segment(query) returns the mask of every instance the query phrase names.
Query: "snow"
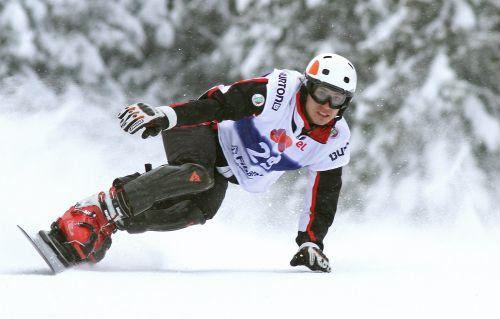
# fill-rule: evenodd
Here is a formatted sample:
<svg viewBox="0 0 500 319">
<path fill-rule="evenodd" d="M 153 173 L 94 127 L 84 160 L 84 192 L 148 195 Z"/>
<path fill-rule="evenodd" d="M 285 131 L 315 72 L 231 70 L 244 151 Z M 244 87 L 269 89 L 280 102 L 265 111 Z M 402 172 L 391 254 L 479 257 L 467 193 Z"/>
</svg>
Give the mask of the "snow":
<svg viewBox="0 0 500 319">
<path fill-rule="evenodd" d="M 8 31 L 5 33 L 12 33 L 16 39 L 13 44 L 12 52 L 16 52 L 19 57 L 29 59 L 33 57 L 36 52 L 36 48 L 33 42 L 34 38 L 34 34 L 29 28 L 29 19 L 26 13 L 20 4 L 16 3 L 8 3 L 5 9 L 0 14 L 0 28 Z"/>
<path fill-rule="evenodd" d="M 226 201 L 214 220 L 178 232 L 137 234 L 116 233 L 111 250 L 100 264 L 73 269 L 56 276 L 49 276 L 47 268 L 14 225 L 21 224 L 33 229 L 44 228 L 76 200 L 106 187 L 115 176 L 141 169 L 141 164 L 150 161 L 155 167 L 164 161 L 161 143 L 158 139 L 147 141 L 121 132 L 114 118 L 116 108 L 100 109 L 86 102 L 81 95 L 58 100 L 64 107 L 28 113 L 5 112 L 0 115 L 0 166 L 4 168 L 0 184 L 0 248 L 3 254 L 0 260 L 0 310 L 3 318 L 89 318 L 97 316 L 104 318 L 308 318 L 314 316 L 349 318 L 498 318 L 497 292 L 500 281 L 499 226 L 482 224 L 473 212 L 452 223 L 434 224 L 416 224 L 388 219 L 370 219 L 354 223 L 347 214 L 339 214 L 325 242 L 327 254 L 333 263 L 333 273 L 315 273 L 287 266 L 296 249 L 294 240 L 299 215 L 278 225 L 269 224 L 265 216 L 278 213 L 285 205 L 269 205 L 258 202 L 264 198 L 241 192 L 237 187 L 231 187 Z M 406 181 L 409 191 L 415 188 L 410 179 Z"/>
<path fill-rule="evenodd" d="M 218 1 L 139 1 L 9 0 L 0 9 L 0 32 L 4 40 L 0 50 L 0 191 L 0 317 L 5 318 L 273 318 L 479 318 L 500 318 L 498 299 L 500 255 L 500 220 L 498 158 L 500 127 L 492 68 L 494 25 L 490 1 L 428 1 L 423 5 L 382 0 L 351 2 L 335 7 L 333 16 L 318 14 L 329 9 L 329 1 L 311 0 L 280 5 L 268 0 L 236 0 L 237 16 Z M 145 162 L 157 166 L 165 162 L 161 140 L 128 135 L 119 130 L 115 115 L 129 98 L 168 103 L 180 96 L 192 97 L 216 83 L 254 76 L 279 66 L 301 70 L 315 51 L 342 51 L 356 64 L 360 78 L 356 106 L 349 111 L 353 126 L 353 159 L 346 171 L 339 212 L 324 244 L 334 267 L 331 274 L 314 273 L 287 265 L 297 248 L 294 242 L 305 186 L 300 181 L 276 194 L 252 195 L 231 186 L 224 204 L 213 221 L 176 232 L 135 234 L 117 233 L 108 255 L 99 265 L 81 267 L 50 277 L 46 265 L 16 228 L 17 223 L 33 229 L 46 228 L 75 201 L 108 187 L 115 177 L 142 170 Z M 312 19 L 331 18 L 331 28 L 323 29 Z M 101 85 L 102 92 L 88 91 L 89 86 Z M 205 47 L 206 35 L 218 40 Z M 208 17 L 219 17 L 211 24 L 204 20 Z"/>
<path fill-rule="evenodd" d="M 449 65 L 449 61 L 447 55 L 441 49 L 436 55 L 430 67 L 426 81 L 421 89 L 420 95 L 431 101 L 439 97 L 440 90 L 443 84 L 447 82 L 451 81 L 456 78 L 455 74 Z"/>
<path fill-rule="evenodd" d="M 443 317 L 466 318 L 497 318 L 496 293 L 499 282 L 498 268 L 500 260 L 497 248 L 490 239 L 499 239 L 498 234 L 447 232 L 443 230 L 418 230 L 373 223 L 357 225 L 339 221 L 336 226 L 337 230 L 330 240 L 327 252 L 335 265 L 331 274 L 314 273 L 288 267 L 287 262 L 294 248 L 289 241 L 290 234 L 272 234 L 240 225 L 217 223 L 174 233 L 135 235 L 119 234 L 106 259 L 99 265 L 70 270 L 55 277 L 45 275 L 43 263 L 17 233 L 13 232 L 2 224 L 2 234 L 8 234 L 18 251 L 14 254 L 7 250 L 10 265 L 2 264 L 0 278 L 2 293 L 0 304 L 3 316 L 21 318 L 66 318 L 70 312 L 73 318 L 88 318 L 98 313 L 100 317 L 127 318 L 149 318 L 161 316 L 171 318 L 253 318 L 257 317 L 306 318 L 312 314 L 329 317 L 356 318 L 368 317 L 381 318 L 430 318 Z"/>
<path fill-rule="evenodd" d="M 158 44 L 163 46 L 164 47 L 169 47 L 174 43 L 175 37 L 175 33 L 173 28 L 171 24 L 169 23 L 162 23 L 158 28 L 155 35 L 155 39 Z"/>
<path fill-rule="evenodd" d="M 250 4 L 251 1 L 249 0 L 240 0 L 236 1 L 236 7 L 238 12 L 244 12 L 244 10 L 246 10 Z"/>
<path fill-rule="evenodd" d="M 455 13 L 453 17 L 452 23 L 452 27 L 455 31 L 459 31 L 460 29 L 469 30 L 474 28 L 477 24 L 476 17 L 473 10 L 467 2 L 458 0 L 459 1 L 455 1 Z"/>
<path fill-rule="evenodd" d="M 485 110 L 484 104 L 477 98 L 473 96 L 467 96 L 465 104 L 465 113 L 471 120 L 470 122 L 474 130 L 475 135 L 479 137 L 490 151 L 498 150 L 500 146 L 500 121 L 497 117 L 496 119 L 488 115 L 488 114 Z"/>
<path fill-rule="evenodd" d="M 392 14 L 387 18 L 383 20 L 367 35 L 366 40 L 359 44 L 359 48 L 364 49 L 371 47 L 375 47 L 388 40 L 393 33 L 396 28 L 398 28 L 407 16 L 408 15 L 408 11 L 406 7 L 400 7 L 396 12 Z"/>
</svg>

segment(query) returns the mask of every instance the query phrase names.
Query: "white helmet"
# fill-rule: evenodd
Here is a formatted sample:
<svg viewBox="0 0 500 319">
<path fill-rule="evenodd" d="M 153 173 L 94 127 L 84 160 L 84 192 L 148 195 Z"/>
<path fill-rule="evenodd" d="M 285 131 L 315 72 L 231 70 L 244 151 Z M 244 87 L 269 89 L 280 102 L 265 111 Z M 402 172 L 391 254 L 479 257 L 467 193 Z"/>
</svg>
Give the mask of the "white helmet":
<svg viewBox="0 0 500 319">
<path fill-rule="evenodd" d="M 314 85 L 322 85 L 339 92 L 346 94 L 347 98 L 341 108 L 346 108 L 351 100 L 356 88 L 357 78 L 356 70 L 351 62 L 345 58 L 339 55 L 331 53 L 327 53 L 325 54 L 321 54 L 313 58 L 309 63 L 306 69 L 305 74 L 307 82 L 306 82 L 308 90 L 311 90 Z"/>
<path fill-rule="evenodd" d="M 306 76 L 337 87 L 349 92 L 354 93 L 356 88 L 357 80 L 356 70 L 351 62 L 342 56 L 335 54 L 328 53 L 326 54 L 321 54 L 313 58 L 309 63 L 306 69 Z"/>
</svg>

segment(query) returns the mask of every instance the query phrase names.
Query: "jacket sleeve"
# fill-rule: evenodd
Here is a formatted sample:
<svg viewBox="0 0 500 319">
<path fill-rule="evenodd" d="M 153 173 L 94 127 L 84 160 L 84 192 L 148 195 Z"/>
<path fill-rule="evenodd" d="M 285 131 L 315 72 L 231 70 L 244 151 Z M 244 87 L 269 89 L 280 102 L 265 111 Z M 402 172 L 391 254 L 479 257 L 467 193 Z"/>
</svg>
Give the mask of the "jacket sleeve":
<svg viewBox="0 0 500 319">
<path fill-rule="evenodd" d="M 175 112 L 177 119 L 176 127 L 208 124 L 225 120 L 237 120 L 254 115 L 258 115 L 262 112 L 266 95 L 266 86 L 268 79 L 264 77 L 251 79 L 237 82 L 231 85 L 227 86 L 222 85 L 214 87 L 202 95 L 199 99 L 177 104 L 170 105 Z"/>
<path fill-rule="evenodd" d="M 310 171 L 309 189 L 307 193 L 305 207 L 301 215 L 299 225 L 299 229 L 296 241 L 299 246 L 306 242 L 314 242 L 322 249 L 324 248 L 323 241 L 329 229 L 333 222 L 337 207 L 340 192 L 342 184 L 342 167 L 325 171 Z"/>
</svg>

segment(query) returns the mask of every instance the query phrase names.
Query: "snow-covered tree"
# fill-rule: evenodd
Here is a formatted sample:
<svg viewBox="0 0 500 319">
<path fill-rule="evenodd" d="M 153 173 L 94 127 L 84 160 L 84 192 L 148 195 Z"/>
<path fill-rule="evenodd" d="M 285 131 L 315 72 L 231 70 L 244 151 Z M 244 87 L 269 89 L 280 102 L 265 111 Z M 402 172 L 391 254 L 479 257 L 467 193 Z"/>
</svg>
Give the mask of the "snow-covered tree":
<svg viewBox="0 0 500 319">
<path fill-rule="evenodd" d="M 288 1 L 250 0 L 217 1 L 213 0 L 108 0 L 1 0 L 0 5 L 0 96 L 16 101 L 15 110 L 21 112 L 54 103 L 35 102 L 44 99 L 52 101 L 69 90 L 78 90 L 88 99 L 113 101 L 104 105 L 141 100 L 162 104 L 197 97 L 212 85 L 267 73 L 274 67 L 302 70 L 312 56 L 318 52 L 332 51 L 345 55 L 356 65 L 358 73 L 358 92 L 347 116 L 352 126 L 353 161 L 346 170 L 342 206 L 358 213 L 352 216 L 388 214 L 420 219 L 480 212 L 483 219 L 500 215 L 497 190 L 500 186 L 500 115 L 498 80 L 500 42 L 498 5 L 496 1 L 484 0 L 341 1 L 311 0 Z M 299 187 L 297 176 L 289 178 L 290 187 Z M 0 108 L 14 108 L 11 103 Z"/>
</svg>

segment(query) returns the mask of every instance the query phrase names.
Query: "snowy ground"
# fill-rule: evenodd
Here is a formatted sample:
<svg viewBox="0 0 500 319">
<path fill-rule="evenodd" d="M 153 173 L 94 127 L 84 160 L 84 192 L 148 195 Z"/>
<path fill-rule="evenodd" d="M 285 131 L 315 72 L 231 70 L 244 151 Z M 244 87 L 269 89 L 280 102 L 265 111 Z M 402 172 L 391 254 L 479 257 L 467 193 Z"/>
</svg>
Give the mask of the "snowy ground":
<svg viewBox="0 0 500 319">
<path fill-rule="evenodd" d="M 413 226 L 384 222 L 352 223 L 346 214 L 340 214 L 326 241 L 326 253 L 333 263 L 333 272 L 327 275 L 289 267 L 287 263 L 297 248 L 293 242 L 296 220 L 279 227 L 262 224 L 252 196 L 232 189 L 222 209 L 212 222 L 178 232 L 131 235 L 118 233 L 105 260 L 96 266 L 73 269 L 56 276 L 50 276 L 45 265 L 14 226 L 18 223 L 35 228 L 47 228 L 50 222 L 78 199 L 107 186 L 114 176 L 140 169 L 143 162 L 150 161 L 157 166 L 164 158 L 159 141 L 141 141 L 125 135 L 110 133 L 101 140 L 93 135 L 98 122 L 86 132 L 81 125 L 66 121 L 72 110 L 20 118 L 14 114 L 0 116 L 0 164 L 4 171 L 0 180 L 1 211 L 0 216 L 0 317 L 5 318 L 261 318 L 308 318 L 312 317 L 346 318 L 499 318 L 498 293 L 500 285 L 500 229 L 494 225 L 486 226 L 470 218 L 439 226 Z M 87 151 L 86 156 L 76 157 L 82 150 Z"/>
<path fill-rule="evenodd" d="M 3 251 L 8 248 L 0 266 L 1 312 L 3 318 L 68 318 L 87 318 L 91 316 L 125 318 L 151 318 L 161 316 L 167 318 L 306 318 L 312 314 L 329 318 L 498 318 L 498 288 L 500 284 L 498 244 L 499 235 L 467 234 L 456 231 L 403 229 L 386 225 L 367 224 L 359 225 L 348 224 L 338 221 L 335 234 L 329 240 L 327 253 L 333 261 L 334 271 L 329 274 L 314 273 L 290 268 L 287 263 L 295 248 L 290 241 L 292 233 L 272 234 L 236 225 L 208 225 L 176 233 L 129 236 L 117 236 L 113 248 L 102 264 L 68 271 L 56 276 L 49 276 L 43 262 L 35 255 L 27 242 L 9 226 L 2 225 L 2 237 L 8 235 L 9 244 L 2 238 Z"/>
</svg>

